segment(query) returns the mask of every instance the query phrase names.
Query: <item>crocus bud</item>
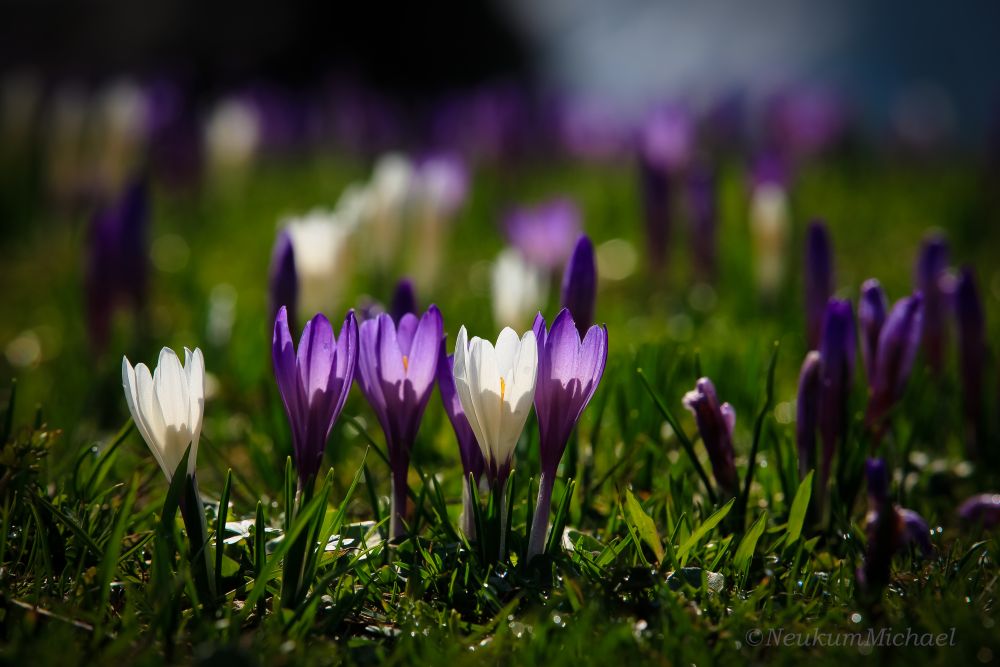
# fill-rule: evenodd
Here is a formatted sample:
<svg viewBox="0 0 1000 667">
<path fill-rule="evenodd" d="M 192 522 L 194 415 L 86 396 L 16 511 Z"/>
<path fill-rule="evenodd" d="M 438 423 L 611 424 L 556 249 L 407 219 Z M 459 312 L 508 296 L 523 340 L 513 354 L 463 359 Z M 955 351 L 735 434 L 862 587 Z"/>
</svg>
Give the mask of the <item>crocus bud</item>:
<svg viewBox="0 0 1000 667">
<path fill-rule="evenodd" d="M 983 383 L 982 375 L 986 356 L 985 320 L 973 270 L 968 266 L 960 271 L 955 290 L 955 305 L 958 337 L 959 361 L 966 425 L 966 436 L 969 449 L 975 451 L 982 443 L 980 438 L 983 418 L 983 403 L 982 399 Z"/>
<path fill-rule="evenodd" d="M 809 471 L 815 468 L 816 444 L 816 432 L 818 421 L 819 403 L 821 387 L 821 358 L 819 352 L 811 351 L 806 356 L 800 372 L 796 405 L 797 409 L 796 436 L 800 479 L 805 477 Z"/>
<path fill-rule="evenodd" d="M 568 309 L 582 337 L 593 322 L 597 285 L 597 269 L 593 244 L 588 236 L 585 234 L 580 236 L 564 272 L 562 284 L 562 306 Z"/>
<path fill-rule="evenodd" d="M 272 254 L 269 281 L 270 313 L 272 323 L 277 317 L 278 312 L 283 305 L 286 309 L 288 322 L 294 327 L 297 319 L 298 281 L 295 265 L 294 251 L 291 237 L 287 230 L 281 230 L 278 235 Z"/>
<path fill-rule="evenodd" d="M 887 298 L 878 280 L 869 278 L 862 286 L 858 309 L 858 316 L 861 332 L 861 350 L 868 383 L 872 384 L 873 380 L 879 335 L 884 324 L 888 308 Z"/>
<path fill-rule="evenodd" d="M 870 388 L 870 397 L 866 422 L 877 439 L 880 434 L 885 416 L 901 397 L 910 374 L 920 341 L 923 300 L 919 292 L 899 300 L 893 307 L 880 333 L 875 362 L 874 374 Z"/>
<path fill-rule="evenodd" d="M 701 280 L 710 280 L 715 274 L 716 232 L 718 214 L 716 177 L 710 169 L 702 167 L 693 170 L 688 180 L 688 207 L 691 220 L 691 230 L 693 241 L 693 255 L 695 272 Z"/>
<path fill-rule="evenodd" d="M 833 293 L 833 265 L 831 245 L 827 228 L 824 222 L 817 220 L 811 223 L 807 229 L 804 273 L 807 332 L 807 342 L 809 349 L 817 349 L 822 331 L 822 325 L 827 303 Z"/>
<path fill-rule="evenodd" d="M 702 441 L 708 452 L 717 486 L 725 497 L 734 497 L 739 493 L 737 474 L 734 462 L 732 435 L 736 417 L 734 409 L 729 403 L 720 404 L 713 384 L 709 378 L 703 377 L 697 381 L 695 389 L 686 393 L 683 399 L 683 405 L 694 415 Z"/>
<path fill-rule="evenodd" d="M 923 242 L 917 264 L 915 281 L 917 289 L 923 294 L 924 300 L 923 331 L 923 344 L 928 363 L 935 374 L 940 375 L 943 371 L 947 333 L 947 320 L 949 313 L 949 297 L 946 286 L 948 263 L 948 245 L 942 236 L 936 234 L 927 237 Z"/>
<path fill-rule="evenodd" d="M 418 309 L 415 291 L 412 281 L 408 279 L 403 279 L 398 282 L 392 297 L 389 310 L 390 315 L 395 322 L 399 322 L 404 315 L 408 313 L 418 315 Z"/>
<path fill-rule="evenodd" d="M 958 514 L 963 521 L 974 524 L 978 523 L 988 529 L 1000 525 L 1000 494 L 983 493 L 969 498 L 959 507 Z"/>
<path fill-rule="evenodd" d="M 832 460 L 838 444 L 846 436 L 848 400 L 852 383 L 855 360 L 855 333 L 851 301 L 831 299 L 828 303 L 820 346 L 821 364 L 821 382 L 818 418 L 823 450 L 820 468 L 820 486 L 824 494 L 829 478 Z"/>
</svg>

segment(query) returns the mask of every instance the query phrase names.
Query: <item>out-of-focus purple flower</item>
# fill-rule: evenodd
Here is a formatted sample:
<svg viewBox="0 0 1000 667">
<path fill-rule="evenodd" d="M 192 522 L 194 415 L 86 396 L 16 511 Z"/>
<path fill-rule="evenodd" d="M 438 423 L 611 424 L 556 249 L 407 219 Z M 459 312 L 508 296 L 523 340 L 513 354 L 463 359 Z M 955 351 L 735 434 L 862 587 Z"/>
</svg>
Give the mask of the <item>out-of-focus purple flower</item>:
<svg viewBox="0 0 1000 667">
<path fill-rule="evenodd" d="M 375 319 L 364 321 L 360 328 L 360 344 L 358 364 L 359 384 L 380 423 L 386 440 L 392 474 L 392 512 L 390 520 L 390 538 L 402 536 L 408 486 L 407 476 L 411 450 L 436 377 L 443 327 L 442 316 L 434 304 L 419 319 L 414 314 L 406 314 L 396 324 L 388 314 L 381 314 Z"/>
<path fill-rule="evenodd" d="M 981 436 L 983 416 L 983 373 L 986 355 L 986 334 L 984 314 L 976 283 L 975 275 L 971 267 L 964 267 L 959 274 L 955 288 L 955 307 L 957 326 L 959 354 L 959 367 L 961 379 L 965 412 L 967 440 L 970 449 L 974 452 L 982 445 Z"/>
<path fill-rule="evenodd" d="M 146 233 L 149 222 L 149 207 L 147 186 L 144 179 L 139 178 L 131 182 L 116 201 L 96 213 L 91 222 L 85 280 L 87 322 L 91 343 L 95 351 L 102 352 L 107 343 L 114 309 L 125 302 L 136 312 L 140 310 L 145 299 L 148 270 Z"/>
<path fill-rule="evenodd" d="M 890 581 L 891 559 L 899 551 L 911 545 L 916 545 L 924 556 L 929 555 L 933 549 L 927 522 L 916 512 L 893 505 L 889 495 L 889 474 L 883 459 L 869 459 L 866 464 L 866 474 L 868 489 L 868 513 L 866 517 L 867 546 L 863 565 L 857 571 L 858 584 L 868 593 L 877 593 Z"/>
<path fill-rule="evenodd" d="M 451 217 L 464 203 L 468 194 L 470 179 L 469 170 L 463 159 L 457 154 L 449 152 L 439 152 L 428 155 L 417 166 L 415 181 L 418 196 L 429 215 L 440 217 Z"/>
<path fill-rule="evenodd" d="M 766 122 L 770 144 L 779 147 L 785 154 L 796 157 L 809 157 L 828 149 L 843 137 L 848 124 L 848 113 L 843 98 L 831 89 L 820 87 L 799 87 L 786 90 L 772 99 L 767 110 Z"/>
<path fill-rule="evenodd" d="M 805 477 L 809 471 L 815 468 L 816 448 L 816 435 L 821 387 L 821 358 L 818 351 L 812 350 L 806 356 L 800 372 L 796 405 L 797 409 L 796 436 L 800 479 Z"/>
<path fill-rule="evenodd" d="M 983 527 L 988 529 L 1000 525 L 1000 494 L 992 493 L 983 493 L 971 497 L 964 501 L 957 511 L 963 521 L 970 523 L 980 523 Z"/>
<path fill-rule="evenodd" d="M 292 328 L 297 322 L 298 280 L 295 265 L 294 251 L 291 237 L 287 230 L 282 229 L 278 234 L 272 254 L 269 279 L 270 312 L 273 322 L 282 306 L 287 309 L 286 317 Z"/>
<path fill-rule="evenodd" d="M 567 198 L 557 198 L 536 205 L 517 208 L 508 214 L 503 222 L 509 242 L 520 251 L 521 255 L 531 263 L 551 271 L 555 271 L 561 268 L 569 257 L 581 232 L 581 217 L 579 209 L 573 201 Z"/>
<path fill-rule="evenodd" d="M 899 300 L 892 308 L 880 333 L 874 364 L 874 372 L 870 388 L 870 398 L 866 418 L 866 422 L 877 438 L 880 434 L 885 416 L 901 397 L 912 369 L 920 341 L 923 312 L 923 299 L 919 292 Z"/>
<path fill-rule="evenodd" d="M 861 333 L 861 348 L 863 361 L 869 386 L 873 383 L 877 354 L 878 340 L 887 315 L 888 307 L 887 297 L 882 287 L 877 279 L 869 279 L 863 283 L 858 308 L 858 316 Z"/>
<path fill-rule="evenodd" d="M 679 106 L 662 106 L 655 109 L 645 120 L 639 130 L 637 138 L 637 148 L 641 188 L 646 222 L 650 262 L 653 269 L 659 271 L 665 264 L 672 224 L 671 208 L 672 186 L 679 172 L 688 166 L 694 151 L 695 128 L 690 114 Z"/>
<path fill-rule="evenodd" d="M 192 185 L 198 182 L 201 170 L 201 145 L 197 115 L 189 98 L 177 82 L 163 79 L 152 82 L 145 90 L 148 113 L 148 148 L 150 164 L 158 179 L 175 186 Z"/>
<path fill-rule="evenodd" d="M 404 278 L 398 282 L 392 297 L 390 305 L 389 312 L 394 322 L 400 322 L 403 316 L 407 314 L 417 315 L 418 311 L 417 299 L 413 283 L 408 279 Z"/>
<path fill-rule="evenodd" d="M 562 148 L 572 157 L 587 160 L 599 161 L 619 159 L 626 154 L 629 137 L 629 132 L 624 120 L 598 100 L 577 100 L 564 100 L 558 107 L 556 121 Z"/>
<path fill-rule="evenodd" d="M 466 536 L 470 538 L 475 537 L 474 510 L 471 503 L 476 501 L 468 489 L 470 474 L 477 486 L 485 470 L 485 461 L 473 430 L 466 416 L 456 389 L 453 372 L 454 364 L 454 356 L 446 355 L 444 338 L 442 339 L 438 357 L 437 382 L 444 408 L 457 439 L 463 471 L 463 508 L 461 527 Z"/>
<path fill-rule="evenodd" d="M 739 492 L 732 437 L 736 416 L 735 411 L 729 403 L 720 404 L 713 384 L 709 378 L 703 377 L 697 381 L 695 389 L 686 393 L 683 399 L 683 405 L 694 415 L 703 444 L 708 452 L 717 486 L 724 497 L 735 497 Z"/>
<path fill-rule="evenodd" d="M 833 457 L 838 444 L 845 438 L 847 430 L 848 400 L 853 380 L 855 361 L 855 327 L 851 303 L 847 300 L 830 299 L 827 306 L 820 346 L 821 365 L 820 396 L 818 416 L 820 433 L 822 441 L 822 456 L 820 464 L 820 487 L 823 491 L 824 500 Z"/>
<path fill-rule="evenodd" d="M 342 409 L 353 382 L 358 354 L 358 327 L 353 311 L 348 312 L 339 334 L 335 339 L 332 325 L 323 314 L 318 314 L 305 325 L 296 351 L 288 322 L 287 310 L 283 305 L 278 312 L 274 327 L 272 350 L 275 376 L 292 430 L 294 460 L 301 488 L 315 480 L 321 466 L 324 450 L 331 430 Z"/>
<path fill-rule="evenodd" d="M 754 159 L 750 168 L 750 176 L 749 189 L 754 190 L 763 186 L 777 187 L 787 191 L 791 183 L 791 169 L 786 159 L 772 151 L 765 151 L 758 154 Z"/>
<path fill-rule="evenodd" d="M 597 286 L 597 269 L 593 244 L 587 235 L 583 233 L 578 240 L 564 272 L 562 283 L 562 306 L 568 309 L 579 330 L 581 335 L 585 335 L 586 330 L 593 324 Z"/>
<path fill-rule="evenodd" d="M 947 286 L 949 253 L 947 244 L 944 238 L 937 234 L 933 234 L 924 239 L 917 263 L 915 280 L 917 288 L 923 295 L 924 302 L 923 325 L 923 345 L 928 363 L 935 374 L 939 375 L 943 372 L 947 339 L 947 325 L 950 309 L 950 297 Z"/>
<path fill-rule="evenodd" d="M 833 262 L 831 245 L 828 231 L 824 221 L 814 220 L 807 229 L 804 273 L 807 332 L 807 342 L 809 349 L 817 349 L 822 333 L 822 327 L 828 301 L 833 293 Z"/>
<path fill-rule="evenodd" d="M 690 214 L 691 230 L 693 243 L 694 272 L 703 280 L 709 280 L 715 275 L 716 245 L 716 230 L 718 214 L 716 183 L 716 178 L 711 169 L 703 166 L 692 169 L 688 181 L 688 209 Z"/>
<path fill-rule="evenodd" d="M 591 399 L 603 375 L 607 359 L 608 347 L 607 328 L 595 325 L 590 326 L 582 340 L 571 312 L 564 307 L 556 317 L 550 330 L 540 312 L 536 317 L 533 328 L 538 350 L 538 368 L 536 378 L 534 405 L 539 424 L 541 471 L 539 491 L 528 549 L 528 559 L 542 552 L 547 529 L 553 486 L 558 466 L 577 421 Z"/>
</svg>

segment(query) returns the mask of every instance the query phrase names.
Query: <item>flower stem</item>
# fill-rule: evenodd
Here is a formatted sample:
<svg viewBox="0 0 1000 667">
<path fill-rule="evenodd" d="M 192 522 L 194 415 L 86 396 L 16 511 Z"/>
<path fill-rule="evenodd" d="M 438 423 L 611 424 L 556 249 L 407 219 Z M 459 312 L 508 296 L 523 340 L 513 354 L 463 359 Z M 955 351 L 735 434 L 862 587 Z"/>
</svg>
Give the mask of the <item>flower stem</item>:
<svg viewBox="0 0 1000 667">
<path fill-rule="evenodd" d="M 534 515 L 532 520 L 531 531 L 526 559 L 529 564 L 533 557 L 542 554 L 545 548 L 545 540 L 548 530 L 552 496 L 554 484 L 554 475 L 550 475 L 543 472 L 539 479 L 539 488 Z"/>
<path fill-rule="evenodd" d="M 189 555 L 193 578 L 202 604 L 209 608 L 214 608 L 216 603 L 216 583 L 214 579 L 214 560 L 208 548 L 208 535 L 204 512 L 204 508 L 198 488 L 196 477 L 192 474 L 187 476 L 184 493 L 179 504 L 189 543 Z"/>
<path fill-rule="evenodd" d="M 475 521 L 475 510 L 472 504 L 479 501 L 470 492 L 469 483 L 463 485 L 463 491 L 462 495 L 463 501 L 463 509 L 460 517 L 459 526 L 461 531 L 470 542 L 477 539 Z"/>
<path fill-rule="evenodd" d="M 408 465 L 395 465 L 392 474 L 390 529 L 389 536 L 391 541 L 405 536 L 404 525 L 408 491 L 408 482 L 407 477 Z"/>
<path fill-rule="evenodd" d="M 500 523 L 499 527 L 500 535 L 499 562 L 504 562 L 506 555 L 506 541 L 507 519 L 508 510 L 506 500 L 506 483 L 499 485 Z"/>
</svg>

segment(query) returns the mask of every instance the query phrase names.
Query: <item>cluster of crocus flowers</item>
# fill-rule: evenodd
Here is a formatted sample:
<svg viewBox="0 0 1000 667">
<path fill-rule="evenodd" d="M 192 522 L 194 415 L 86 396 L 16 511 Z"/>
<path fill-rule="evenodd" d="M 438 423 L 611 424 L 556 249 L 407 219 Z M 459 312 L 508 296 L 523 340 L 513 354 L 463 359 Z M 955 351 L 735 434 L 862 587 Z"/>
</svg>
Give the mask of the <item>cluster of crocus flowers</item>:
<svg viewBox="0 0 1000 667">
<path fill-rule="evenodd" d="M 353 311 L 347 313 L 337 337 L 329 320 L 322 314 L 317 314 L 304 327 L 296 350 L 289 324 L 287 310 L 282 306 L 275 321 L 272 348 L 275 377 L 292 431 L 293 457 L 301 490 L 310 488 L 319 473 L 326 444 L 333 426 L 340 414 L 354 380 L 359 344 L 358 326 Z"/>
<path fill-rule="evenodd" d="M 733 498 L 739 494 L 739 483 L 734 461 L 733 434 L 736 417 L 735 411 L 729 403 L 720 403 L 713 383 L 708 377 L 702 377 L 697 382 L 695 388 L 684 395 L 683 404 L 694 416 L 701 439 L 708 453 L 716 484 L 723 498 Z"/>
<path fill-rule="evenodd" d="M 115 309 L 124 303 L 137 312 L 144 301 L 148 271 L 146 237 L 149 218 L 148 188 L 144 180 L 137 179 L 128 185 L 115 201 L 98 211 L 91 220 L 85 280 L 87 325 L 92 347 L 97 352 L 103 351 L 108 341 Z"/>
<path fill-rule="evenodd" d="M 386 441 L 392 477 L 390 536 L 394 540 L 404 534 L 410 455 L 427 404 L 434 386 L 443 331 L 442 316 L 433 304 L 421 317 L 408 313 L 395 322 L 392 317 L 384 313 L 363 322 L 360 328 L 360 354 L 358 362 L 358 380 L 362 391 L 377 417 Z"/>
<path fill-rule="evenodd" d="M 196 478 L 196 464 L 205 404 L 205 363 L 200 349 L 190 350 L 186 348 L 183 365 L 173 350 L 163 347 L 153 373 L 143 362 L 133 367 L 126 357 L 122 361 L 122 379 L 126 401 L 135 426 L 161 468 L 168 482 L 178 473 L 185 475 L 184 492 L 180 499 L 180 507 L 190 544 L 190 552 L 196 584 L 204 602 L 212 604 L 216 595 L 213 566 L 208 549 L 201 548 L 207 541 L 205 518 Z M 187 457 L 186 471 L 179 469 L 186 453 Z"/>
<path fill-rule="evenodd" d="M 878 593 L 890 580 L 892 556 L 912 544 L 926 557 L 933 549 L 930 539 L 930 532 L 926 522 L 918 513 L 893 505 L 889 493 L 889 472 L 883 459 L 869 459 L 866 464 L 866 475 L 868 491 L 868 512 L 866 518 L 866 530 L 867 542 L 863 564 L 858 569 L 856 574 L 859 585 L 865 593 Z"/>
<path fill-rule="evenodd" d="M 608 340 L 606 327 L 594 325 L 585 330 L 582 340 L 578 326 L 569 310 L 562 308 L 549 329 L 540 313 L 532 328 L 537 345 L 538 366 L 535 383 L 534 404 L 539 425 L 541 464 L 542 468 L 527 554 L 529 560 L 543 551 L 546 536 L 554 482 L 558 466 L 573 430 L 601 380 L 607 362 Z"/>
</svg>

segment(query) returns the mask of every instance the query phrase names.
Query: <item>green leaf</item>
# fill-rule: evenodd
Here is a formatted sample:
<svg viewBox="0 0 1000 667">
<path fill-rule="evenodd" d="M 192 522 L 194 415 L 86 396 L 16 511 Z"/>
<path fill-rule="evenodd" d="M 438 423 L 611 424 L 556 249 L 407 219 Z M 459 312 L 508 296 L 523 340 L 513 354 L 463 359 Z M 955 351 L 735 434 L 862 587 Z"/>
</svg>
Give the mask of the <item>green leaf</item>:
<svg viewBox="0 0 1000 667">
<path fill-rule="evenodd" d="M 133 479 L 126 497 L 116 516 L 114 525 L 99 566 L 97 579 L 100 593 L 100 611 L 102 621 L 110 603 L 111 585 L 118 567 L 119 557 L 134 503 L 139 485 L 139 479 L 137 474 Z M 103 637 L 103 633 L 99 632 L 94 634 L 94 638 Z"/>
<path fill-rule="evenodd" d="M 228 508 L 232 483 L 232 470 L 229 468 L 220 499 L 217 515 L 215 542 L 215 578 L 218 585 L 223 575 L 223 557 L 225 542 L 225 528 L 228 516 Z"/>
<path fill-rule="evenodd" d="M 687 555 L 694 546 L 726 517 L 734 505 L 735 499 L 732 499 L 713 514 L 690 535 L 677 551 L 677 559 L 684 563 Z"/>
<path fill-rule="evenodd" d="M 797 490 L 790 509 L 787 527 L 787 544 L 791 545 L 800 537 L 811 496 L 814 471 L 810 471 L 800 484 Z"/>
<path fill-rule="evenodd" d="M 641 505 L 630 490 L 626 490 L 625 506 L 624 507 L 627 521 L 633 527 L 640 538 L 653 550 L 658 562 L 662 562 L 664 558 L 664 550 L 654 521 L 643 509 Z"/>
<path fill-rule="evenodd" d="M 758 518 L 751 526 L 740 542 L 733 559 L 734 568 L 742 585 L 748 571 L 758 542 L 766 527 L 767 515 L 766 510 L 760 513 Z"/>
</svg>

